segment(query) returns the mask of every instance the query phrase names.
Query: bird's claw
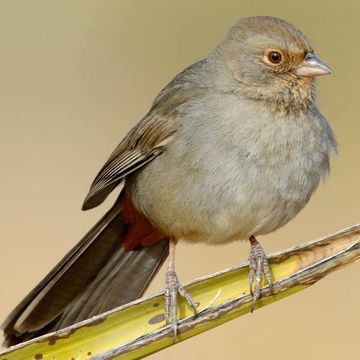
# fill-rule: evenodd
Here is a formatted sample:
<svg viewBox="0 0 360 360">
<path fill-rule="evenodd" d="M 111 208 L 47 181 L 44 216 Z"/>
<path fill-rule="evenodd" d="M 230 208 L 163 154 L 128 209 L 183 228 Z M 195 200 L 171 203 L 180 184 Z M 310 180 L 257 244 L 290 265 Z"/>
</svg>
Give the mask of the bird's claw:
<svg viewBox="0 0 360 360">
<path fill-rule="evenodd" d="M 264 273 L 266 281 L 271 289 L 272 289 L 273 282 L 267 257 L 260 243 L 253 238 L 250 242 L 251 242 L 251 246 L 249 260 L 249 278 L 250 290 L 252 297 L 252 301 L 251 312 L 253 312 L 256 302 L 260 298 L 262 277 Z M 253 283 L 255 279 L 255 284 Z"/>
<path fill-rule="evenodd" d="M 177 299 L 178 293 L 185 298 L 187 302 L 194 311 L 194 315 L 197 316 L 197 308 L 199 305 L 199 303 L 195 302 L 191 296 L 184 288 L 180 283 L 177 276 L 175 271 L 169 269 L 166 274 L 165 295 L 165 316 L 166 324 L 170 324 L 173 332 L 173 339 L 174 343 L 176 342 L 177 332 Z"/>
</svg>

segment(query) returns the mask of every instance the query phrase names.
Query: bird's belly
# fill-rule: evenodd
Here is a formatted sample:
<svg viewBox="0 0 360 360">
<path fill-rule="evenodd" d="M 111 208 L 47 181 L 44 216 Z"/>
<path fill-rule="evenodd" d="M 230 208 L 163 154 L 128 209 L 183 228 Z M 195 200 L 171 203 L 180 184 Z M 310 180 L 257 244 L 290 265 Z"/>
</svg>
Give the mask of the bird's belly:
<svg viewBox="0 0 360 360">
<path fill-rule="evenodd" d="M 170 151 L 161 155 L 139 172 L 132 181 L 133 186 L 132 191 L 135 204 L 157 228 L 167 235 L 193 242 L 204 242 L 212 244 L 226 243 L 236 240 L 247 239 L 252 235 L 265 234 L 275 230 L 285 224 L 295 216 L 305 205 L 318 184 L 319 177 L 315 166 L 312 172 L 302 169 L 299 162 L 292 164 L 278 164 L 282 166 L 269 166 L 265 164 L 254 164 L 248 159 L 216 162 L 216 154 L 209 154 L 195 167 L 184 159 L 178 167 L 168 166 L 174 159 Z"/>
</svg>

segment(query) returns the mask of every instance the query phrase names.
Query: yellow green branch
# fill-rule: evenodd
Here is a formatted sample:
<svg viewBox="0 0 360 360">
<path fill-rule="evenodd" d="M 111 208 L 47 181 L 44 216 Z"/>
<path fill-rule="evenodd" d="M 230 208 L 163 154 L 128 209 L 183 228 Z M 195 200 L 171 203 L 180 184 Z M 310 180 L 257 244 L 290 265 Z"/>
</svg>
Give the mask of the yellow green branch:
<svg viewBox="0 0 360 360">
<path fill-rule="evenodd" d="M 172 345 L 173 341 L 172 331 L 169 326 L 165 325 L 163 293 L 157 293 L 59 331 L 10 348 L 0 354 L 0 360 L 59 359 L 76 360 L 93 359 L 139 359 Z M 262 291 L 262 298 L 258 301 L 256 308 L 264 306 L 304 289 L 316 282 L 331 272 L 360 259 L 360 224 L 308 243 L 271 255 L 270 262 L 274 283 L 273 292 L 266 286 Z M 251 297 L 249 293 L 247 264 L 243 264 L 203 277 L 192 282 L 186 288 L 196 300 L 200 302 L 200 313 L 195 319 L 192 315 L 192 311 L 183 300 L 179 298 L 179 331 L 176 341 L 182 341 L 237 317 L 248 313 L 251 309 Z"/>
</svg>

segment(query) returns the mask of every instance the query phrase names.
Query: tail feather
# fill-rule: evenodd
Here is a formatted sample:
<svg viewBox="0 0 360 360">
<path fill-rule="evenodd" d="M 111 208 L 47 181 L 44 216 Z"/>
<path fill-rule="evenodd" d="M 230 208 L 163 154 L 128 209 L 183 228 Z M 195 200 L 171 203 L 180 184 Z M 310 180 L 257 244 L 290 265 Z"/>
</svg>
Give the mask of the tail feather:
<svg viewBox="0 0 360 360">
<path fill-rule="evenodd" d="M 168 241 L 164 239 L 153 246 L 127 251 L 121 246 L 127 227 L 122 219 L 120 199 L 114 205 L 103 217 L 84 237 L 11 313 L 2 325 L 5 337 L 5 344 L 9 346 L 41 335 L 50 331 L 59 329 L 124 304 L 141 296 L 167 256 L 168 250 Z"/>
<path fill-rule="evenodd" d="M 59 329 L 68 325 L 99 314 L 136 299 L 142 295 L 148 286 L 151 280 L 167 256 L 168 250 L 168 241 L 165 239 L 151 247 L 128 251 L 121 248 L 114 253 L 95 279 L 67 309 L 63 313 L 59 321 Z"/>
</svg>

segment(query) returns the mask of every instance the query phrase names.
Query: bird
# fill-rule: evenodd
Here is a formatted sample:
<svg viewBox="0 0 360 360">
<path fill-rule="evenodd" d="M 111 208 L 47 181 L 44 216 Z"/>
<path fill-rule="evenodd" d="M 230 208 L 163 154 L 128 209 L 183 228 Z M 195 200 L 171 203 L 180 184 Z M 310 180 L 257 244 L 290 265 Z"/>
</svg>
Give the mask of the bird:
<svg viewBox="0 0 360 360">
<path fill-rule="evenodd" d="M 261 295 L 262 277 L 272 287 L 272 278 L 266 254 L 257 237 L 275 231 L 293 219 L 307 203 L 319 184 L 329 174 L 330 160 L 337 150 L 336 138 L 328 122 L 317 107 L 315 78 L 333 72 L 317 55 L 304 33 L 285 20 L 267 16 L 256 16 L 239 20 L 232 26 L 223 39 L 207 57 L 193 64 L 177 75 L 156 97 L 149 111 L 129 132 L 112 153 L 94 180 L 81 209 L 86 210 L 99 206 L 116 187 L 120 194 L 108 212 L 13 311 L 2 325 L 8 346 L 72 324 L 133 300 L 141 296 L 165 259 L 169 256 L 165 282 L 165 319 L 172 329 L 175 340 L 177 333 L 177 303 L 179 295 L 184 297 L 196 316 L 198 304 L 182 285 L 175 270 L 175 249 L 178 242 L 218 245 L 245 240 L 250 242 L 249 265 L 249 283 L 254 305 Z"/>
</svg>

